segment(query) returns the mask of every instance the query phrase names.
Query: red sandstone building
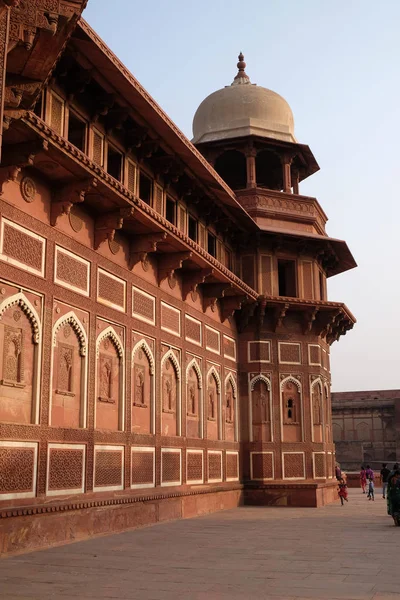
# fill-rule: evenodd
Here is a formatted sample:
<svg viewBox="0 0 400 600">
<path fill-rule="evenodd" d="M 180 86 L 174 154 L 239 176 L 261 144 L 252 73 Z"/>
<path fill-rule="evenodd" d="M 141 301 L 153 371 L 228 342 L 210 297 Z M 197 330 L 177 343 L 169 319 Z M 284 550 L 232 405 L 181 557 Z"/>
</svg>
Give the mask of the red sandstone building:
<svg viewBox="0 0 400 600">
<path fill-rule="evenodd" d="M 344 304 L 327 300 L 326 278 L 356 266 L 345 242 L 328 237 L 325 228 L 327 217 L 316 199 L 300 195 L 299 184 L 319 168 L 309 147 L 296 141 L 291 108 L 281 96 L 249 81 L 241 55 L 235 81 L 205 99 L 195 114 L 193 144 L 182 133 L 80 16 L 86 2 L 77 0 L 1 0 L 2 130 L 0 253 L 0 540 L 3 553 L 176 517 L 194 515 L 242 503 L 319 506 L 335 498 L 329 359 L 330 345 L 354 326 L 354 318 Z"/>
</svg>

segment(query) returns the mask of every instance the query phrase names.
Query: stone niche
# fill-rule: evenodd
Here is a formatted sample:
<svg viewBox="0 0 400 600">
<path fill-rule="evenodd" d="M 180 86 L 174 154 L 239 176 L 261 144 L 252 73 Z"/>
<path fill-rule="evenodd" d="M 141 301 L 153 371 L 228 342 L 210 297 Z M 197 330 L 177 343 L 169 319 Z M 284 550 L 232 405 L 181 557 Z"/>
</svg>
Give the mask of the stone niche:
<svg viewBox="0 0 400 600">
<path fill-rule="evenodd" d="M 312 383 L 311 388 L 311 404 L 312 412 L 313 434 L 313 441 L 319 443 L 323 442 L 323 426 L 322 419 L 323 397 L 322 384 L 319 379 Z"/>
<path fill-rule="evenodd" d="M 281 398 L 282 420 L 282 438 L 284 442 L 298 442 L 302 441 L 302 431 L 301 400 L 301 385 L 296 379 L 290 378 L 282 381 L 281 386 Z"/>
<path fill-rule="evenodd" d="M 149 434 L 152 433 L 153 395 L 153 377 L 154 379 L 152 355 L 146 344 L 138 347 L 134 353 L 132 369 L 132 432 Z"/>
<path fill-rule="evenodd" d="M 220 382 L 216 372 L 212 371 L 208 376 L 207 383 L 207 393 L 206 397 L 207 401 L 207 439 L 216 440 L 220 439 L 220 432 L 219 428 L 220 416 Z"/>
<path fill-rule="evenodd" d="M 34 388 L 38 365 L 38 344 L 34 342 L 32 323 L 23 309 L 20 305 L 14 304 L 2 313 L 0 323 L 0 347 L 2 351 L 0 362 L 0 421 L 16 423 L 33 423 Z"/>
<path fill-rule="evenodd" d="M 257 377 L 251 384 L 251 396 L 252 418 L 252 438 L 254 442 L 271 442 L 271 414 L 270 381 L 265 377 Z"/>
<path fill-rule="evenodd" d="M 187 413 L 186 420 L 187 437 L 194 438 L 198 438 L 202 437 L 202 433 L 201 429 L 202 425 L 201 412 L 202 412 L 201 391 L 202 393 L 201 385 L 201 381 L 198 370 L 193 366 L 189 368 L 187 379 L 186 406 L 186 412 Z"/>
<path fill-rule="evenodd" d="M 225 385 L 225 397 L 223 405 L 223 421 L 224 427 L 223 438 L 227 441 L 235 442 L 235 422 L 236 394 L 236 390 L 233 384 L 231 377 L 229 377 Z"/>
<path fill-rule="evenodd" d="M 97 383 L 96 406 L 96 428 L 117 431 L 120 427 L 121 381 L 121 369 L 122 371 L 121 357 L 118 350 L 118 346 L 112 336 L 106 336 L 100 343 L 98 348 L 97 365 Z"/>
<path fill-rule="evenodd" d="M 56 334 L 55 345 L 53 352 L 53 393 L 51 413 L 51 422 L 52 426 L 77 428 L 82 425 L 82 405 L 84 401 L 83 392 L 84 388 L 84 384 L 83 380 L 85 376 L 81 344 L 76 332 L 70 323 L 65 323 L 60 328 Z"/>
<path fill-rule="evenodd" d="M 180 407 L 180 378 L 179 367 L 176 359 L 172 352 L 168 352 L 162 363 L 162 387 L 161 391 L 162 397 L 162 435 L 169 436 L 173 436 L 180 435 L 179 417 Z"/>
</svg>

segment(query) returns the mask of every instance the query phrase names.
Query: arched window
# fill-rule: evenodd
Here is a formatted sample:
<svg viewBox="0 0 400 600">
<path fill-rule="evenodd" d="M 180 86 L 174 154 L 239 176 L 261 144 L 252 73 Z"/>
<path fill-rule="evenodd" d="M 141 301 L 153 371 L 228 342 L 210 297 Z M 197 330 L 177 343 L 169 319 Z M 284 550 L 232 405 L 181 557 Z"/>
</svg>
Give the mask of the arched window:
<svg viewBox="0 0 400 600">
<path fill-rule="evenodd" d="M 247 177 L 246 158 L 242 153 L 236 150 L 228 150 L 218 157 L 215 163 L 215 170 L 233 190 L 245 189 L 247 184 Z"/>
</svg>

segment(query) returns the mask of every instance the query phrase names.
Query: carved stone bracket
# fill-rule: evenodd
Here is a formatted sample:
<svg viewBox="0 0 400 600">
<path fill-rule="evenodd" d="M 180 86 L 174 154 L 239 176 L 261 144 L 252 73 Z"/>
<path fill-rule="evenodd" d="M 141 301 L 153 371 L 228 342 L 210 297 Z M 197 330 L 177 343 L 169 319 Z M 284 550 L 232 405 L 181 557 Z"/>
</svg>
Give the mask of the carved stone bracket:
<svg viewBox="0 0 400 600">
<path fill-rule="evenodd" d="M 282 326 L 288 309 L 289 309 L 290 304 L 289 303 L 285 303 L 284 305 L 276 308 L 274 312 L 273 325 L 273 330 L 276 332 L 278 328 Z"/>
<path fill-rule="evenodd" d="M 206 311 L 208 307 L 211 307 L 216 305 L 218 299 L 223 298 L 227 290 L 232 288 L 234 286 L 230 283 L 208 283 L 202 284 L 203 304 L 203 310 Z"/>
<path fill-rule="evenodd" d="M 176 270 L 182 267 L 182 263 L 187 260 L 192 256 L 192 252 L 188 251 L 186 252 L 181 252 L 169 253 L 164 255 L 160 255 L 158 259 L 158 281 L 160 285 L 163 280 L 168 278 L 172 276 Z"/>
<path fill-rule="evenodd" d="M 304 334 L 310 333 L 319 310 L 318 308 L 314 308 L 313 310 L 309 311 L 306 312 L 304 318 L 304 326 L 303 330 Z"/>
<path fill-rule="evenodd" d="M 229 296 L 221 299 L 221 315 L 223 321 L 232 316 L 236 310 L 240 310 L 243 304 L 248 298 L 248 296 Z"/>
<path fill-rule="evenodd" d="M 190 292 L 196 292 L 198 285 L 204 283 L 207 277 L 210 277 L 214 272 L 214 268 L 208 268 L 195 271 L 189 271 L 184 273 L 183 280 L 182 291 L 183 297 L 185 301 Z"/>
<path fill-rule="evenodd" d="M 167 237 L 167 232 L 156 232 L 148 234 L 136 235 L 132 240 L 130 246 L 130 266 L 131 270 L 138 262 L 146 262 L 148 253 L 157 252 L 157 244 L 164 241 Z"/>
<path fill-rule="evenodd" d="M 159 148 L 159 141 L 152 139 L 147 139 L 141 143 L 137 152 L 139 160 L 139 162 L 143 162 L 144 158 L 150 158 Z"/>
<path fill-rule="evenodd" d="M 244 305 L 238 316 L 237 320 L 238 328 L 239 333 L 242 333 L 248 325 L 251 319 L 254 315 L 255 311 L 258 306 L 256 302 L 252 302 Z"/>
<path fill-rule="evenodd" d="M 330 312 L 322 317 L 319 323 L 320 325 L 320 329 L 319 333 L 322 337 L 326 337 L 327 336 L 331 333 L 332 329 L 333 326 L 338 316 L 341 315 L 341 312 L 342 311 L 338 310 L 334 312 Z"/>
<path fill-rule="evenodd" d="M 50 221 L 52 226 L 55 226 L 60 216 L 64 214 L 69 216 L 72 206 L 75 204 L 82 203 L 84 200 L 86 195 L 89 191 L 97 186 L 97 181 L 94 177 L 80 181 L 71 183 L 66 185 L 54 192 L 52 200 Z"/>
<path fill-rule="evenodd" d="M 9 181 L 17 181 L 18 175 L 21 171 L 21 167 L 13 166 L 9 166 L 11 167 L 4 167 L 0 168 L 0 197 L 3 193 L 3 184 Z"/>
<path fill-rule="evenodd" d="M 49 145 L 47 140 L 39 140 L 41 141 L 36 141 L 10 145 L 3 146 L 3 152 L 2 167 L 17 167 L 21 168 L 25 166 L 32 166 L 36 155 L 42 151 L 47 151 Z"/>
<path fill-rule="evenodd" d="M 115 231 L 121 229 L 123 225 L 124 219 L 129 219 L 134 213 L 134 207 L 128 207 L 126 208 L 122 208 L 118 210 L 107 213 L 98 217 L 95 222 L 94 245 L 95 250 L 97 250 L 102 242 L 107 241 L 114 241 Z"/>
</svg>

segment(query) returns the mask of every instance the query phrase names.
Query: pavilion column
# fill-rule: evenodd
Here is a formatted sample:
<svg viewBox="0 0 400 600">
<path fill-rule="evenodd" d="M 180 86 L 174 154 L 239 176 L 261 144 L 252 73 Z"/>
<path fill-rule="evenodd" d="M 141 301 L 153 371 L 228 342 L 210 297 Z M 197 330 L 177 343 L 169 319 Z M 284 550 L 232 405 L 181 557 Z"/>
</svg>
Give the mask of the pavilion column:
<svg viewBox="0 0 400 600">
<path fill-rule="evenodd" d="M 293 169 L 292 172 L 292 179 L 293 193 L 298 195 L 299 193 L 299 173 L 298 169 Z"/>
<path fill-rule="evenodd" d="M 255 148 L 251 147 L 246 149 L 246 157 L 247 179 L 247 183 L 246 188 L 253 188 L 257 186 L 256 175 L 256 158 L 257 152 Z"/>
<path fill-rule="evenodd" d="M 292 193 L 291 186 L 292 188 L 291 177 L 291 170 L 292 156 L 284 154 L 281 158 L 283 177 L 283 191 L 286 193 Z"/>
</svg>

